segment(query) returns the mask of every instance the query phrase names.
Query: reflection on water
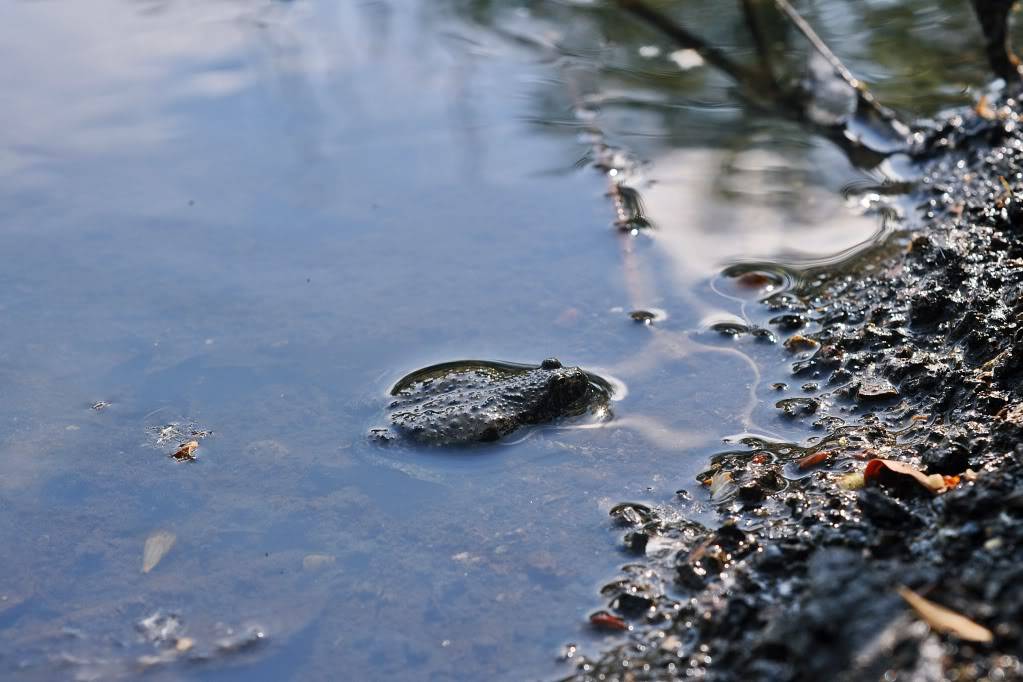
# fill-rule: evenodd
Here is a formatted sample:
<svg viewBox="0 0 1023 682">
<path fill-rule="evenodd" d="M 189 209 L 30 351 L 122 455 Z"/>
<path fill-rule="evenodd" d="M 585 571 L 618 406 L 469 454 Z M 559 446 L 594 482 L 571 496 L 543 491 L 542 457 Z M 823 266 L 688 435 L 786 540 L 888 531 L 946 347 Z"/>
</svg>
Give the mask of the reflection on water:
<svg viewBox="0 0 1023 682">
<path fill-rule="evenodd" d="M 887 242 L 872 189 L 843 196 L 843 187 L 875 188 L 906 173 L 855 166 L 830 144 L 739 100 L 726 80 L 602 3 L 148 2 L 12 2 L 0 31 L 0 84 L 6 94 L 0 144 L 0 304 L 5 329 L 0 344 L 0 496 L 4 578 L 0 587 L 0 672 L 26 679 L 158 677 L 335 679 L 340 669 L 354 679 L 521 679 L 556 675 L 556 654 L 566 641 L 597 649 L 604 638 L 583 625 L 598 584 L 622 562 L 607 512 L 624 498 L 668 505 L 680 486 L 694 490 L 696 522 L 712 518 L 696 478 L 728 433 L 800 441 L 806 424 L 779 419 L 770 385 L 785 376 L 784 350 L 740 329 L 769 328 L 772 314 L 717 273 L 726 264 L 784 257 L 780 271 L 799 283 L 833 272 L 836 253 L 856 258 Z M 365 437 L 384 413 L 387 389 L 413 369 L 463 356 L 533 363 L 554 356 L 624 382 L 613 420 L 589 428 L 541 429 L 483 452 L 379 448 Z M 984 82 L 983 61 L 964 30 L 966 3 L 848 3 L 835 0 L 810 7 L 806 16 L 884 101 L 914 115 L 963 101 L 962 89 Z M 734 9 L 703 1 L 683 11 L 741 59 L 752 55 L 745 29 Z M 612 169 L 655 227 L 619 235 L 606 194 Z M 728 338 L 707 327 L 722 318 L 741 331 Z M 193 438 L 195 462 L 169 456 Z M 649 325 L 629 319 L 634 310 L 658 311 Z"/>
</svg>

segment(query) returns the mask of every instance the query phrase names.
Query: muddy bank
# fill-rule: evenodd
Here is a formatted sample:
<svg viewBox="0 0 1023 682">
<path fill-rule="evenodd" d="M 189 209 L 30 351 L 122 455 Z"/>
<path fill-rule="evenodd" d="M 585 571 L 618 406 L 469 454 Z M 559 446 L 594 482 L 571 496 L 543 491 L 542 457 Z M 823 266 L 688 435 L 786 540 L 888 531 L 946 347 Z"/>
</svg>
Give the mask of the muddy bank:
<svg viewBox="0 0 1023 682">
<path fill-rule="evenodd" d="M 595 628 L 622 632 L 617 645 L 596 660 L 583 659 L 570 647 L 565 655 L 578 664 L 574 678 L 591 680 L 696 677 L 719 680 L 908 679 L 1021 679 L 1023 640 L 1023 461 L 1023 391 L 1019 382 L 1023 359 L 1023 140 L 1017 125 L 1018 101 L 1007 99 L 938 121 L 925 131 L 922 146 L 931 156 L 916 159 L 925 173 L 912 198 L 918 206 L 880 258 L 864 258 L 843 271 L 763 300 L 774 311 L 780 361 L 791 363 L 792 382 L 779 395 L 779 410 L 820 430 L 820 436 L 797 446 L 750 439 L 713 460 L 700 480 L 707 484 L 704 501 L 681 494 L 677 504 L 654 510 L 639 506 L 618 508 L 624 550 L 637 556 L 602 592 L 606 607 L 591 620 Z M 897 591 L 905 587 L 983 627 L 992 641 L 978 642 L 927 626 Z M 862 475 L 874 458 L 907 463 L 940 486 L 931 489 L 904 475 Z M 686 521 L 687 506 L 709 500 L 718 505 L 721 526 L 708 529 Z"/>
</svg>

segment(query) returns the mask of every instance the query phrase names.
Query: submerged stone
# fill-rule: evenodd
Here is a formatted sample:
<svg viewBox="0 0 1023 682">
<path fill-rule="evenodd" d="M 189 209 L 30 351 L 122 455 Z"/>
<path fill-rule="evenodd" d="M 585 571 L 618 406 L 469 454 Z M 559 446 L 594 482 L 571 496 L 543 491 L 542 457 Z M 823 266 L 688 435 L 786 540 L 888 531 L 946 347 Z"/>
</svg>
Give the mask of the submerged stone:
<svg viewBox="0 0 1023 682">
<path fill-rule="evenodd" d="M 390 392 L 395 399 L 390 403 L 388 414 L 392 429 L 374 429 L 370 435 L 385 440 L 400 436 L 427 445 L 458 445 L 495 441 L 523 426 L 541 424 L 586 414 L 606 415 L 612 389 L 607 381 L 577 367 L 564 367 L 557 359 L 549 358 L 539 366 L 509 363 L 469 360 L 439 364 L 416 371 L 399 380 Z"/>
</svg>

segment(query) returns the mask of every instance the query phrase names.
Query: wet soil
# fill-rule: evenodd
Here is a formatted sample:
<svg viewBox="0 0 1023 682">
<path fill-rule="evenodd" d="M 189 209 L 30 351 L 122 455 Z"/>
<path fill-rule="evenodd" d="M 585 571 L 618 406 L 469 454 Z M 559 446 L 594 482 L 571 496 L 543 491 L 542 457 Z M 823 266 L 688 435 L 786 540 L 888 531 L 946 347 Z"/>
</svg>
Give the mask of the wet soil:
<svg viewBox="0 0 1023 682">
<path fill-rule="evenodd" d="M 1017 126 L 1019 102 L 1005 97 L 989 109 L 952 114 L 924 128 L 915 160 L 925 171 L 913 197 L 918 206 L 880 254 L 761 301 L 777 315 L 773 330 L 791 353 L 791 387 L 803 387 L 803 396 L 779 400 L 778 409 L 820 432 L 802 445 L 747 438 L 739 448 L 717 455 L 699 479 L 708 486 L 704 499 L 681 491 L 677 503 L 659 508 L 618 507 L 624 551 L 636 556 L 602 591 L 606 611 L 590 622 L 600 629 L 628 628 L 602 656 L 586 658 L 570 646 L 564 655 L 577 663 L 573 680 L 632 680 L 699 677 L 712 680 L 1023 679 L 1019 652 L 1023 650 L 1023 386 L 1023 138 Z M 980 644 L 930 630 L 898 595 L 902 585 L 990 629 L 994 641 Z M 937 495 L 917 485 L 847 484 L 873 458 L 896 459 L 948 478 L 952 489 Z M 719 509 L 719 525 L 702 526 L 687 520 L 687 508 L 709 501 Z"/>
</svg>

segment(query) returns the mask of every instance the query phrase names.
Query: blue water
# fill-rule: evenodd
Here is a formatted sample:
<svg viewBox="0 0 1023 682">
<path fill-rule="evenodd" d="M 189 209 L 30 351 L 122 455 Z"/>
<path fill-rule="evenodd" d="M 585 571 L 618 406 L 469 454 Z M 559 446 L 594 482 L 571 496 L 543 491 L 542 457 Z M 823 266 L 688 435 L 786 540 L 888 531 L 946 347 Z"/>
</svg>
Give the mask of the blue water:
<svg viewBox="0 0 1023 682">
<path fill-rule="evenodd" d="M 557 655 L 569 641 L 596 652 L 606 639 L 588 628 L 585 614 L 600 606 L 598 588 L 626 560 L 606 512 L 623 499 L 670 505 L 678 488 L 702 495 L 694 478 L 727 435 L 755 430 L 797 440 L 811 435 L 807 425 L 779 420 L 770 383 L 786 376 L 782 348 L 718 339 L 706 326 L 739 316 L 763 324 L 771 314 L 719 276 L 721 265 L 750 257 L 823 258 L 876 243 L 882 220 L 841 189 L 878 181 L 878 172 L 853 167 L 836 148 L 791 125 L 751 114 L 705 66 L 683 74 L 660 52 L 646 71 L 635 65 L 643 30 L 629 29 L 638 42 L 576 54 L 567 46 L 591 44 L 607 16 L 568 3 L 544 12 L 429 2 L 92 2 L 8 2 L 0 32 L 0 85 L 5 93 L 0 138 L 0 547 L 0 675 L 22 679 L 504 679 L 549 678 L 568 671 Z M 378 447 L 365 437 L 383 418 L 387 390 L 398 377 L 423 365 L 468 357 L 533 363 L 550 356 L 613 376 L 627 387 L 604 428 L 543 429 L 473 452 Z M 634 155 L 630 167 L 657 229 L 634 236 L 615 231 L 607 177 L 590 165 L 599 138 Z M 963 88 L 923 86 L 936 100 L 903 102 L 926 111 L 955 100 Z M 144 545 L 160 531 L 175 542 L 143 573 Z M 654 328 L 633 323 L 626 314 L 637 307 L 668 313 Z M 897 79 L 899 65 L 857 55 L 860 65 Z M 177 462 L 168 455 L 195 436 L 197 461 Z M 177 623 L 161 636 L 141 623 L 154 613 Z"/>
</svg>

